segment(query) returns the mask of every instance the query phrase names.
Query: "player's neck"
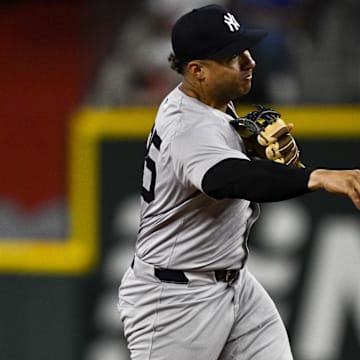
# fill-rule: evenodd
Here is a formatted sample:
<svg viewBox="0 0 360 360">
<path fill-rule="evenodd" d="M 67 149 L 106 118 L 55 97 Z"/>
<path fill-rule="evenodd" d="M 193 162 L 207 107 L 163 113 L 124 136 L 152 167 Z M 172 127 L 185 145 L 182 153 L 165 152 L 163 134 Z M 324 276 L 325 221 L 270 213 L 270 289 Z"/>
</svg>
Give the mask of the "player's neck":
<svg viewBox="0 0 360 360">
<path fill-rule="evenodd" d="M 226 110 L 228 105 L 228 101 L 226 101 L 214 99 L 210 96 L 204 90 L 201 86 L 195 86 L 187 81 L 183 81 L 179 88 L 180 90 L 188 96 L 195 98 L 201 102 L 209 106 L 217 109 L 221 111 L 226 112 Z"/>
</svg>

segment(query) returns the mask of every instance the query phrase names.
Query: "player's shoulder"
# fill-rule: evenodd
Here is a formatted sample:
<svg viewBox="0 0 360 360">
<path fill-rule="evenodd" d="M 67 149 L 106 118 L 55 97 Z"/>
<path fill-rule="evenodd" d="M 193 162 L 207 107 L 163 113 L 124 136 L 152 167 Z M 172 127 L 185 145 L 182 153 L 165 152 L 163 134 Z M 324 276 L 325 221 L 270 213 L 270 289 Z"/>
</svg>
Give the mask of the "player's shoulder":
<svg viewBox="0 0 360 360">
<path fill-rule="evenodd" d="M 212 124 L 221 126 L 225 123 L 224 116 L 225 114 L 208 106 L 200 101 L 185 94 L 177 86 L 163 101 L 160 106 L 157 114 L 156 123 L 158 127 L 163 126 L 169 126 L 173 125 L 178 131 L 192 129 L 197 127 L 208 126 Z"/>
<path fill-rule="evenodd" d="M 176 88 L 166 96 L 160 105 L 157 113 L 155 121 L 155 125 L 156 129 L 161 132 L 172 133 L 177 133 L 182 131 L 186 128 L 190 126 L 191 119 L 198 119 L 201 114 L 201 110 L 191 105 L 188 100 L 181 91 L 177 88 Z"/>
</svg>

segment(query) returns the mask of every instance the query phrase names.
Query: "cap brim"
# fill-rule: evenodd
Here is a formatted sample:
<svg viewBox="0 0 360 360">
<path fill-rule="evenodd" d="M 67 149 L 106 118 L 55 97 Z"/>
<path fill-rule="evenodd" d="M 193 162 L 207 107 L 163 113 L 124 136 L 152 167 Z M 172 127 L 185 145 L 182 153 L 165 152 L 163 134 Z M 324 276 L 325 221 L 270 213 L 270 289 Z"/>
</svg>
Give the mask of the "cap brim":
<svg viewBox="0 0 360 360">
<path fill-rule="evenodd" d="M 258 44 L 267 34 L 267 32 L 263 30 L 257 29 L 246 29 L 241 33 L 229 44 L 224 47 L 220 50 L 210 56 L 211 58 L 216 59 L 226 58 L 231 56 L 240 54 L 244 51 L 252 48 Z"/>
</svg>

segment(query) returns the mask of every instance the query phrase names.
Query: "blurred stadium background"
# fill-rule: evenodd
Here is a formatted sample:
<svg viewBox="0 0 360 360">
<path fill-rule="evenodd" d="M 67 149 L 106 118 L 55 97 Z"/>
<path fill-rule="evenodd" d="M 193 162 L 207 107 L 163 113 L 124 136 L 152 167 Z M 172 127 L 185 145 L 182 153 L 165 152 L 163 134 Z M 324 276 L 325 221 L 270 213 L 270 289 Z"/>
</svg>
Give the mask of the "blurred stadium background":
<svg viewBox="0 0 360 360">
<path fill-rule="evenodd" d="M 91 0 L 85 1 L 5 0 L 0 2 L 0 125 L 0 360 L 125 360 L 129 359 L 116 309 L 117 288 L 122 275 L 130 262 L 137 230 L 140 180 L 144 142 L 161 98 L 181 80 L 168 66 L 166 58 L 170 50 L 169 31 L 174 20 L 182 13 L 210 1 L 191 0 Z M 360 2 L 355 0 L 213 0 L 239 12 L 248 23 L 260 24 L 271 33 L 253 53 L 258 63 L 252 93 L 237 103 L 239 112 L 245 112 L 254 103 L 268 104 L 280 109 L 285 119 L 295 122 L 295 132 L 306 164 L 337 167 L 359 167 L 360 137 L 360 67 L 359 26 Z M 317 193 L 299 199 L 263 206 L 262 218 L 254 229 L 249 266 L 275 299 L 287 324 L 297 360 L 354 360 L 360 357 L 360 216 L 348 200 Z"/>
</svg>

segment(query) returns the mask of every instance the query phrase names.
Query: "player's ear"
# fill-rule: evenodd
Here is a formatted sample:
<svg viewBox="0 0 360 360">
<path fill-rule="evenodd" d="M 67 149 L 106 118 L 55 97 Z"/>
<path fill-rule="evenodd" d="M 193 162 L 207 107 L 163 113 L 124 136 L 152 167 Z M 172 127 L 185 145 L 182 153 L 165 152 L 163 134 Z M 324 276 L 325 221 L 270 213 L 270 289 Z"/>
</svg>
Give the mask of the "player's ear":
<svg viewBox="0 0 360 360">
<path fill-rule="evenodd" d="M 205 77 L 205 70 L 204 63 L 200 61 L 196 60 L 194 60 L 187 63 L 187 71 L 195 78 L 199 80 L 203 80 Z"/>
</svg>

